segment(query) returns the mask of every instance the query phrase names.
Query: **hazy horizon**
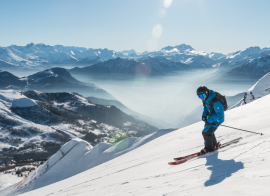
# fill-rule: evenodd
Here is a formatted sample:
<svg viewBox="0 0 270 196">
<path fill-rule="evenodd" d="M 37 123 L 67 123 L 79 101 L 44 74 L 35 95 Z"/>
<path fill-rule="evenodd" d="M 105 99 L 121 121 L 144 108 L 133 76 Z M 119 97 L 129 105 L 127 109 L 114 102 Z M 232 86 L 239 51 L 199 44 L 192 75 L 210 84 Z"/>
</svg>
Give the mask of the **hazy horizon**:
<svg viewBox="0 0 270 196">
<path fill-rule="evenodd" d="M 197 50 L 191 45 L 187 43 L 178 43 L 180 44 L 168 45 L 167 45 L 163 47 L 158 50 L 148 51 L 144 51 L 140 52 L 136 51 L 134 48 L 126 49 L 119 51 L 114 50 L 116 49 L 110 48 L 92 48 L 93 49 L 105 49 L 112 50 L 116 52 L 128 51 L 129 50 L 134 50 L 139 53 L 148 52 L 156 52 L 168 46 L 174 47 L 177 46 L 184 44 L 188 45 L 195 49 L 197 51 L 209 53 L 213 52 L 216 53 L 222 53 L 216 51 L 207 52 L 203 50 Z M 253 47 L 260 47 L 261 49 L 266 48 L 270 48 L 270 43 L 269 46 L 263 47 L 258 46 L 260 45 L 252 45 L 248 46 L 245 48 L 235 50 L 225 53 L 223 53 L 221 54 L 227 55 L 231 53 L 233 53 L 238 51 L 242 51 L 248 48 Z M 31 42 L 24 45 L 19 45 L 13 44 L 3 47 L 10 47 L 14 45 L 22 47 L 28 46 L 27 45 L 32 43 L 35 44 L 43 44 L 47 45 L 49 44 L 43 43 L 35 43 Z M 84 46 L 68 45 L 63 45 L 65 47 L 75 47 L 90 48 L 92 47 L 88 47 Z M 49 45 L 52 46 L 60 45 L 62 44 L 56 44 L 54 45 Z M 78 66 L 88 66 L 86 65 L 75 65 Z M 73 65 L 68 65 L 66 66 L 67 68 L 71 66 Z"/>
<path fill-rule="evenodd" d="M 118 51 L 134 49 L 138 52 L 151 51 L 157 51 L 164 47 L 178 45 L 184 43 L 190 45 L 198 51 L 203 51 L 208 53 L 213 52 L 226 54 L 253 46 L 258 46 L 262 48 L 270 46 L 270 40 L 267 38 L 270 32 L 270 25 L 264 25 L 269 23 L 270 13 L 268 9 L 270 5 L 270 1 L 266 0 L 261 0 L 259 3 L 251 0 L 240 0 L 236 1 L 232 0 L 223 1 L 203 0 L 150 0 L 146 1 L 142 0 L 125 1 L 121 0 L 109 1 L 89 1 L 85 0 L 79 1 L 70 0 L 44 1 L 27 0 L 25 1 L 16 0 L 12 1 L 2 1 L 0 6 L 1 42 L 0 46 L 19 45 L 25 45 L 31 43 L 44 43 L 48 45 L 54 45 L 58 44 L 68 46 L 74 46 L 92 48 L 106 48 Z"/>
</svg>

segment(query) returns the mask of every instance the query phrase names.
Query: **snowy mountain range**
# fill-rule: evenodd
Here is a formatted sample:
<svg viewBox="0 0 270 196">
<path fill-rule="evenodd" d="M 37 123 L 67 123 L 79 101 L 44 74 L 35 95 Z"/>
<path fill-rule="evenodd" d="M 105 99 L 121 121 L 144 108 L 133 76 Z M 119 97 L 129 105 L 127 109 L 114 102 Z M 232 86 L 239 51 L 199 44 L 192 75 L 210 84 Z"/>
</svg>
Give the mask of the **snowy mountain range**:
<svg viewBox="0 0 270 196">
<path fill-rule="evenodd" d="M 23 160 L 27 157 L 38 158 L 47 158 L 62 146 L 66 142 L 75 137 L 80 137 L 94 145 L 102 141 L 108 141 L 110 135 L 116 131 L 124 131 L 130 136 L 137 136 L 146 135 L 158 129 L 142 121 L 136 119 L 124 113 L 114 106 L 104 106 L 95 104 L 77 94 L 71 93 L 44 93 L 36 91 L 28 91 L 0 90 L 0 122 L 1 126 L 0 137 L 0 153 L 1 161 L 8 160 L 12 158 L 19 160 Z"/>
<path fill-rule="evenodd" d="M 258 57 L 250 60 L 246 63 L 240 66 L 233 69 L 228 73 L 231 75 L 240 75 L 253 76 L 260 77 L 270 72 L 270 56 L 269 54 L 267 55 Z"/>
<path fill-rule="evenodd" d="M 55 67 L 56 63 L 59 67 L 68 65 L 77 66 L 89 65 L 82 69 L 77 68 L 71 71 L 71 73 L 90 74 L 94 75 L 99 73 L 108 74 L 134 74 L 151 75 L 162 74 L 173 71 L 181 71 L 191 69 L 221 67 L 228 67 L 231 69 L 243 66 L 241 70 L 233 70 L 233 72 L 244 73 L 254 74 L 265 75 L 265 70 L 261 67 L 269 66 L 268 60 L 270 53 L 270 48 L 266 48 L 252 47 L 226 55 L 219 53 L 209 53 L 197 51 L 189 45 L 183 44 L 175 46 L 168 46 L 163 48 L 159 51 L 138 53 L 133 50 L 127 50 L 120 52 L 106 49 L 95 49 L 70 46 L 63 46 L 59 45 L 51 46 L 43 44 L 34 44 L 32 43 L 25 46 L 20 46 L 12 45 L 8 47 L 0 47 L 0 65 L 1 69 L 23 68 L 31 69 L 34 68 L 44 69 L 44 67 Z M 250 65 L 253 69 L 252 73 L 250 73 Z M 248 66 L 244 66 L 243 65 L 252 63 Z M 96 65 L 91 68 L 90 65 Z"/>
<path fill-rule="evenodd" d="M 67 47 L 59 45 L 51 46 L 43 44 L 34 44 L 32 43 L 25 46 L 20 46 L 12 45 L 8 47 L 0 47 L 0 65 L 8 67 L 17 66 L 28 67 L 39 66 L 45 64 L 59 64 L 80 63 L 84 63 L 91 64 L 96 63 L 110 59 L 115 57 L 115 52 L 111 50 L 105 49 L 91 49 L 80 47 Z"/>
<path fill-rule="evenodd" d="M 91 96 L 108 99 L 113 99 L 114 97 L 110 94 L 104 90 L 92 83 L 84 83 L 77 80 L 73 77 L 70 74 L 66 69 L 62 68 L 52 68 L 37 73 L 29 76 L 20 78 L 6 71 L 0 71 L 0 88 L 3 89 L 31 90 L 36 90 L 46 92 L 75 92 L 80 93 L 86 96 Z"/>
<path fill-rule="evenodd" d="M 74 92 L 86 97 L 88 96 L 91 97 L 90 101 L 100 105 L 113 105 L 115 106 L 127 114 L 132 116 L 137 119 L 140 119 L 153 125 L 161 128 L 169 125 L 167 123 L 161 120 L 156 120 L 133 111 L 128 108 L 114 98 L 111 94 L 95 85 L 94 83 L 84 83 L 77 80 L 73 77 L 70 74 L 66 69 L 62 68 L 52 68 L 34 74 L 29 76 L 20 78 L 6 71 L 0 71 L 0 89 L 31 90 L 37 90 L 43 92 Z"/>
<path fill-rule="evenodd" d="M 133 59 L 121 58 L 119 57 L 115 59 L 111 59 L 102 63 L 97 64 L 80 68 L 77 67 L 69 70 L 70 73 L 74 75 L 81 75 L 94 77 L 99 78 L 104 75 L 107 78 L 111 76 L 119 77 L 124 76 L 130 77 L 140 75 L 138 76 L 161 75 L 173 71 L 189 70 L 189 68 L 187 65 L 179 62 L 175 62 L 164 58 L 158 58 L 147 56 L 149 57 L 142 58 L 138 60 Z"/>
<path fill-rule="evenodd" d="M 177 166 L 171 166 L 166 163 L 176 157 L 200 151 L 203 146 L 203 139 L 200 133 L 204 126 L 202 121 L 177 130 L 160 130 L 150 135 L 138 138 L 127 138 L 114 145 L 100 143 L 94 147 L 80 139 L 74 139 L 67 143 L 43 165 L 23 180 L 15 185 L 1 191 L 2 195 L 52 195 L 86 195 L 90 194 L 97 195 L 177 195 L 207 195 L 215 192 L 221 195 L 268 195 L 268 186 L 270 179 L 269 165 L 270 159 L 269 146 L 270 138 L 267 134 L 269 128 L 270 102 L 270 95 L 265 94 L 265 87 L 270 86 L 269 77 L 265 76 L 249 90 L 256 97 L 250 102 L 226 111 L 226 119 L 224 124 L 233 127 L 262 133 L 265 135 L 254 134 L 224 127 L 219 127 L 215 134 L 221 144 L 236 138 L 242 137 L 239 143 L 230 146 L 189 161 Z"/>
</svg>

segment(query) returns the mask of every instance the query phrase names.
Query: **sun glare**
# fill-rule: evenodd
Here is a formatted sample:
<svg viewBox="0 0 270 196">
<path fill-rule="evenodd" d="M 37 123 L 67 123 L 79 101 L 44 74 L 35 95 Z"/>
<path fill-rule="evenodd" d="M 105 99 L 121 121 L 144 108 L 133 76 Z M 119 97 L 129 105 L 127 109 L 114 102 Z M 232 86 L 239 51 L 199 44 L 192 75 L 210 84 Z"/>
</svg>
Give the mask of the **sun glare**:
<svg viewBox="0 0 270 196">
<path fill-rule="evenodd" d="M 164 6 L 165 8 L 169 8 L 172 2 L 172 0 L 164 0 Z"/>
<path fill-rule="evenodd" d="M 152 31 L 152 34 L 153 38 L 157 38 L 156 39 L 160 37 L 161 36 L 163 31 L 163 27 L 159 24 L 155 25 L 155 26 Z"/>
</svg>

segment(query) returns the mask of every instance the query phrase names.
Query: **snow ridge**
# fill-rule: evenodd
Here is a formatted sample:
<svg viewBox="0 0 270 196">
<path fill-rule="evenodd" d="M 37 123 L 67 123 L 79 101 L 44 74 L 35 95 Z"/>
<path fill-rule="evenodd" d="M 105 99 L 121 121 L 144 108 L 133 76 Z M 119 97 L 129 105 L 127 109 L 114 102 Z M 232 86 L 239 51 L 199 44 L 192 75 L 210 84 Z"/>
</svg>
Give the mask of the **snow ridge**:
<svg viewBox="0 0 270 196">
<path fill-rule="evenodd" d="M 242 99 L 232 107 L 229 109 L 232 109 L 249 103 L 252 102 L 257 99 L 262 98 L 262 97 L 267 95 L 270 94 L 270 72 L 269 72 L 261 78 L 247 91 Z"/>
<path fill-rule="evenodd" d="M 164 129 L 158 131 L 154 133 L 143 137 L 137 138 L 128 138 L 119 142 L 115 144 L 101 143 L 93 147 L 85 141 L 78 138 L 73 139 L 64 145 L 45 163 L 15 186 L 17 188 L 12 188 L 7 191 L 12 191 L 12 194 L 19 194 L 45 186 L 62 180 L 70 177 L 106 162 L 110 160 L 120 156 L 133 150 L 161 136 L 170 133 L 176 129 Z M 68 171 L 67 168 L 74 168 Z"/>
</svg>

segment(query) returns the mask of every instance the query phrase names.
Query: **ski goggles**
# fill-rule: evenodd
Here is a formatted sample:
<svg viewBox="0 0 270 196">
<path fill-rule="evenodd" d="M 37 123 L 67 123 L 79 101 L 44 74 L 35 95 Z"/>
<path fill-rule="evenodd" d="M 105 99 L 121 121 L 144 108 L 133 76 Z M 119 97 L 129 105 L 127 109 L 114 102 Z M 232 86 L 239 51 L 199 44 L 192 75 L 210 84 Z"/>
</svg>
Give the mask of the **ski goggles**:
<svg viewBox="0 0 270 196">
<path fill-rule="evenodd" d="M 207 96 L 206 93 L 202 93 L 204 94 L 200 94 L 197 96 L 201 99 L 205 98 Z"/>
</svg>

